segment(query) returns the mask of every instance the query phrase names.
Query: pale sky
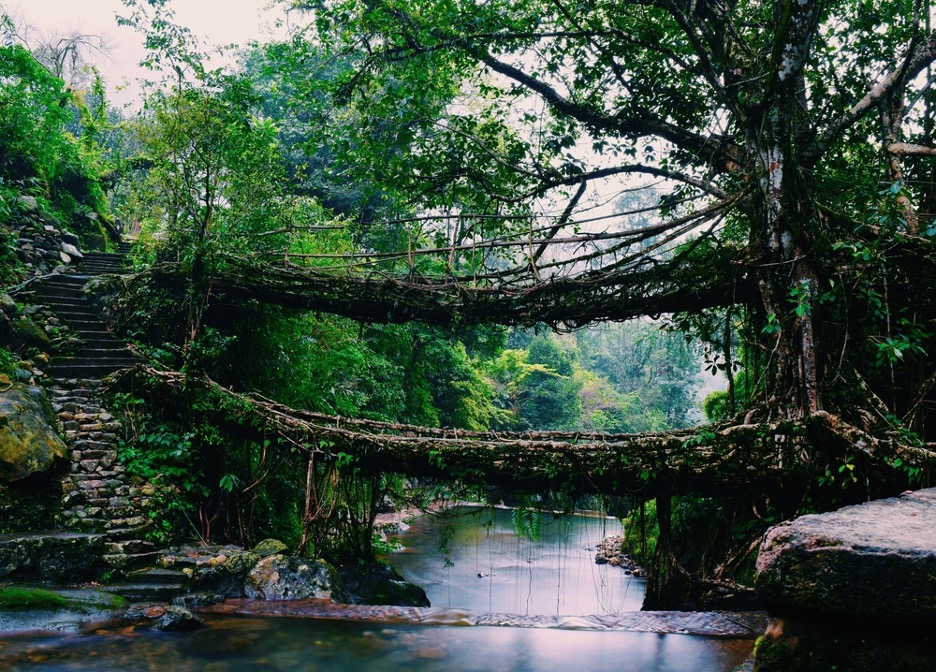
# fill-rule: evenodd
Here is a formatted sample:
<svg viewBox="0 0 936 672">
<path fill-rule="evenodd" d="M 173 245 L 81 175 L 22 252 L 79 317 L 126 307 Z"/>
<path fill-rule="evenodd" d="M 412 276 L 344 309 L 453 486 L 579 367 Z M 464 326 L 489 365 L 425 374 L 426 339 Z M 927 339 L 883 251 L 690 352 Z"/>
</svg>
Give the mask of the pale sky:
<svg viewBox="0 0 936 672">
<path fill-rule="evenodd" d="M 118 26 L 116 20 L 118 14 L 129 15 L 130 11 L 118 0 L 0 0 L 0 13 L 8 13 L 22 33 L 26 29 L 29 41 L 77 32 L 105 37 L 111 48 L 111 57 L 95 63 L 106 81 L 112 102 L 129 102 L 136 94 L 114 90 L 119 85 L 147 74 L 136 65 L 143 56 L 142 37 L 130 28 Z M 171 0 L 170 5 L 176 12 L 175 21 L 188 28 L 206 44 L 206 48 L 231 43 L 243 44 L 255 39 L 262 39 L 270 34 L 270 27 L 276 14 L 264 8 L 270 4 L 270 0 Z"/>
</svg>

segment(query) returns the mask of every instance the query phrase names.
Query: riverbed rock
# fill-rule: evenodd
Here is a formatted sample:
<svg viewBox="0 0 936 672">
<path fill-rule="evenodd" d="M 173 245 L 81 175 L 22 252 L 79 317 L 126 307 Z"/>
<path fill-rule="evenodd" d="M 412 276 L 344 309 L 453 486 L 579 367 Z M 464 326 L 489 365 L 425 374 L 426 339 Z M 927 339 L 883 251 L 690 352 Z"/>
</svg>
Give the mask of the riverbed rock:
<svg viewBox="0 0 936 672">
<path fill-rule="evenodd" d="M 13 382 L 6 391 L 0 392 L 0 481 L 10 482 L 25 478 L 32 474 L 47 471 L 58 459 L 65 459 L 68 455 L 67 447 L 56 431 L 51 406 L 40 388 Z"/>
<path fill-rule="evenodd" d="M 271 600 L 291 600 L 315 598 L 331 599 L 337 602 L 347 602 L 345 593 L 335 569 L 323 560 L 313 560 L 277 554 L 262 559 L 248 575 L 245 587 L 246 596 L 254 599 Z"/>
<path fill-rule="evenodd" d="M 52 631 L 59 632 L 79 632 L 89 624 L 116 618 L 126 606 L 126 601 L 119 596 L 99 590 L 89 588 L 77 589 L 40 589 L 22 586 L 0 586 L 0 632 Z"/>
<path fill-rule="evenodd" d="M 376 561 L 366 562 L 356 562 L 352 561 L 339 566 L 338 572 L 347 594 L 348 603 L 353 604 L 427 607 L 431 606 L 425 590 L 421 587 L 409 582 L 390 565 Z"/>
<path fill-rule="evenodd" d="M 898 497 L 843 508 L 829 513 L 804 516 L 772 528 L 765 536 L 758 556 L 756 585 L 759 595 L 770 610 L 832 615 L 856 619 L 909 623 L 917 627 L 936 624 L 936 492 L 935 488 L 902 494 Z"/>
</svg>

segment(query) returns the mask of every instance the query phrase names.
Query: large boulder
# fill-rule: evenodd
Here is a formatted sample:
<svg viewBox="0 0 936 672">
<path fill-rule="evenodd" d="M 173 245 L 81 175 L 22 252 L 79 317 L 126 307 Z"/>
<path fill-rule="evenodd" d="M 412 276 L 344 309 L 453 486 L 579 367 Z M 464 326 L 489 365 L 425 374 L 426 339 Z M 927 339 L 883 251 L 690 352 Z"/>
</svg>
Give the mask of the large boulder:
<svg viewBox="0 0 936 672">
<path fill-rule="evenodd" d="M 756 587 L 771 616 L 769 626 L 756 645 L 754 669 L 758 672 L 824 672 L 835 669 L 859 672 L 936 669 L 936 554 L 936 489 L 929 489 L 816 515 L 807 515 L 768 530 L 758 555 Z"/>
<path fill-rule="evenodd" d="M 760 598 L 774 611 L 799 611 L 880 620 L 936 624 L 936 488 L 903 494 L 898 497 L 843 508 L 829 513 L 804 516 L 772 528 L 766 535 L 758 555 L 756 585 Z"/>
<path fill-rule="evenodd" d="M 39 388 L 14 382 L 4 391 L 0 392 L 0 481 L 15 481 L 51 468 L 55 461 L 68 457 L 68 448 L 56 432 L 54 415 L 43 391 Z"/>
<path fill-rule="evenodd" d="M 329 564 L 322 560 L 311 560 L 277 554 L 262 559 L 247 576 L 245 591 L 247 597 L 266 600 L 294 600 L 315 598 L 328 599 L 338 602 L 347 602 L 346 595 L 336 572 Z"/>
<path fill-rule="evenodd" d="M 349 562 L 338 567 L 339 576 L 347 593 L 348 603 L 355 604 L 427 607 L 432 606 L 424 589 L 408 581 L 391 566 L 380 562 L 372 561 L 370 562 Z"/>
</svg>

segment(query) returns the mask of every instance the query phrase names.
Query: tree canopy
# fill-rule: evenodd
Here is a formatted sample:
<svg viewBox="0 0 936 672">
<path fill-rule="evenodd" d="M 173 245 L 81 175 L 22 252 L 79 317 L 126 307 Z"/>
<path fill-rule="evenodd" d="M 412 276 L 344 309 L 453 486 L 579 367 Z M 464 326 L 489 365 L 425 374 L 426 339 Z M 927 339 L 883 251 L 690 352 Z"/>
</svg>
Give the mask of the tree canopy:
<svg viewBox="0 0 936 672">
<path fill-rule="evenodd" d="M 0 215 L 24 190 L 67 199 L 62 213 L 105 216 L 104 187 L 122 177 L 111 197 L 140 235 L 118 325 L 165 371 L 146 370 L 115 398 L 128 428 L 125 459 L 143 478 L 179 477 L 173 509 L 198 517 L 202 531 L 247 536 L 272 527 L 294 543 L 337 551 L 342 534 L 362 553 L 372 547 L 371 522 L 385 494 L 399 486 L 390 471 L 580 493 L 591 488 L 656 498 L 660 531 L 672 528 L 671 494 L 731 498 L 730 511 L 782 516 L 892 491 L 920 481 L 933 457 L 936 313 L 929 289 L 935 279 L 934 12 L 926 0 L 637 0 L 631 1 L 291 0 L 288 38 L 244 48 L 235 67 L 211 70 L 190 31 L 175 25 L 168 0 L 123 0 L 130 14 L 119 20 L 143 32 L 156 74 L 138 117 L 112 128 L 99 89 L 76 94 L 22 47 L 1 47 Z M 705 406 L 719 424 L 682 431 L 698 365 L 685 338 L 703 342 L 706 369 L 727 377 L 728 391 Z M 568 334 L 544 334 L 640 317 L 642 321 Z"/>
<path fill-rule="evenodd" d="M 924 290 L 932 276 L 932 65 L 936 52 L 930 7 L 923 2 L 660 1 L 573 3 L 556 0 L 403 3 L 391 1 L 291 3 L 310 20 L 291 41 L 291 59 L 332 70 L 327 78 L 310 76 L 295 103 L 310 120 L 313 145 L 329 147 L 343 175 L 371 177 L 373 187 L 412 209 L 393 223 L 405 229 L 404 246 L 307 257 L 320 267 L 302 271 L 301 258 L 231 290 L 374 320 L 490 321 L 578 326 L 592 321 L 719 309 L 746 361 L 749 399 L 763 417 L 800 417 L 824 408 L 858 421 L 885 424 L 885 417 L 916 421 L 920 431 L 934 371 L 930 357 L 932 307 Z M 655 193 L 655 203 L 616 213 L 601 206 L 621 191 L 639 188 Z M 874 408 L 872 420 L 855 415 L 855 408 Z"/>
</svg>

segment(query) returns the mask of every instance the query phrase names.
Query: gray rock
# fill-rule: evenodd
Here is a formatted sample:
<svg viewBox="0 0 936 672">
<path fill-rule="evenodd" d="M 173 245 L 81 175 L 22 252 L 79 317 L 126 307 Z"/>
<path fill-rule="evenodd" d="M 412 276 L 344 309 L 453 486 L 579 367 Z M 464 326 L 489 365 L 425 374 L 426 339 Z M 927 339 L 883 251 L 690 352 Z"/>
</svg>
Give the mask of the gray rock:
<svg viewBox="0 0 936 672">
<path fill-rule="evenodd" d="M 73 259 L 83 259 L 84 255 L 75 245 L 63 241 L 61 244 L 61 252 Z M 67 261 L 63 258 L 64 263 L 69 263 L 70 260 Z"/>
<path fill-rule="evenodd" d="M 936 489 L 929 489 L 816 515 L 807 515 L 777 526 L 767 532 L 758 555 L 756 585 L 759 595 L 770 609 L 829 614 L 859 618 L 936 624 Z"/>
<path fill-rule="evenodd" d="M 174 632 L 190 631 L 204 626 L 202 621 L 186 608 L 179 606 L 169 606 L 153 623 L 153 629 L 161 631 Z"/>
<path fill-rule="evenodd" d="M 23 211 L 27 213 L 35 213 L 39 211 L 38 203 L 36 198 L 32 196 L 21 195 L 17 197 L 16 201 Z"/>
<path fill-rule="evenodd" d="M 345 593 L 335 570 L 323 560 L 311 560 L 280 555 L 273 555 L 261 560 L 247 576 L 245 591 L 247 597 L 266 600 L 292 600 L 316 598 L 332 599 L 337 602 L 347 602 Z"/>
<path fill-rule="evenodd" d="M 66 458 L 70 455 L 65 444 L 56 432 L 51 407 L 42 390 L 38 388 L 16 383 L 0 394 L 0 480 L 13 481 L 48 470 L 56 460 Z"/>
<path fill-rule="evenodd" d="M 18 307 L 15 301 L 8 294 L 0 293 L 0 309 L 4 313 L 10 316 L 16 316 L 18 311 Z"/>
</svg>

